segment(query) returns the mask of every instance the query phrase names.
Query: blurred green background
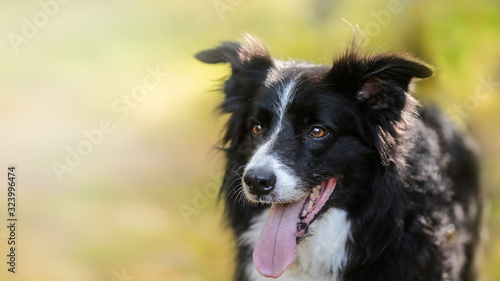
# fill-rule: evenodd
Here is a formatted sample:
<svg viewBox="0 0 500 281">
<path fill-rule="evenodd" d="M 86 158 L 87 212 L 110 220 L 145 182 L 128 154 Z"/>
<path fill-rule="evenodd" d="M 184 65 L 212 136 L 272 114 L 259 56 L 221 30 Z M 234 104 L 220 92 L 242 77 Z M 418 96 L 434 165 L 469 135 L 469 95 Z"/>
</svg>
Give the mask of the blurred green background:
<svg viewBox="0 0 500 281">
<path fill-rule="evenodd" d="M 0 169 L 4 169 L 3 190 L 0 194 L 0 219 L 7 226 L 7 166 L 16 164 L 17 184 L 17 274 L 7 272 L 7 227 L 0 227 L 0 280 L 33 281 L 191 280 L 230 280 L 233 269 L 233 242 L 221 219 L 222 206 L 215 198 L 223 171 L 223 156 L 215 150 L 225 117 L 215 118 L 214 109 L 222 96 L 213 90 L 229 71 L 226 65 L 211 66 L 196 62 L 192 54 L 226 40 L 241 40 L 244 31 L 261 39 L 276 58 L 307 60 L 327 64 L 342 51 L 356 29 L 364 31 L 365 50 L 376 52 L 395 50 L 407 51 L 435 66 L 435 75 L 419 84 L 417 96 L 423 104 L 436 103 L 461 127 L 470 131 L 476 137 L 482 158 L 482 179 L 485 192 L 486 240 L 480 265 L 482 281 L 500 280 L 500 110 L 500 1 L 402 1 L 392 0 L 370 1 L 325 0 L 287 1 L 212 0 L 204 1 L 26 0 L 28 1 L 0 1 L 0 130 L 1 134 Z"/>
</svg>

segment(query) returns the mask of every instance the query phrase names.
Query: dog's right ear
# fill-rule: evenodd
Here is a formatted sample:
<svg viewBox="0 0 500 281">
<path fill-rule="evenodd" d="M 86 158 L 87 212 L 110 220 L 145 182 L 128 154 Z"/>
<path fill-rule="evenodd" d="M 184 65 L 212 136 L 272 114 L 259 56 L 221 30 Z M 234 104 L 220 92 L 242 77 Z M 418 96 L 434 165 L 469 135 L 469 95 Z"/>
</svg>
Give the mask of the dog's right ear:
<svg viewBox="0 0 500 281">
<path fill-rule="evenodd" d="M 266 48 L 256 39 L 249 35 L 245 35 L 245 44 L 233 42 L 225 42 L 215 48 L 202 51 L 196 54 L 195 57 L 202 62 L 211 64 L 220 63 L 229 63 L 231 66 L 232 74 L 229 78 L 224 86 L 224 92 L 228 95 L 237 94 L 232 91 L 240 92 L 236 89 L 242 87 L 246 89 L 261 83 L 266 77 L 268 70 L 274 66 L 274 62 Z"/>
<path fill-rule="evenodd" d="M 234 61 L 233 63 L 236 63 L 237 54 L 237 50 L 240 48 L 240 44 L 235 42 L 225 42 L 216 48 L 204 50 L 196 54 L 195 56 L 199 61 L 210 64 L 223 63 Z"/>
<path fill-rule="evenodd" d="M 235 66 L 239 64 L 238 55 L 238 51 L 241 47 L 241 44 L 234 42 L 223 42 L 221 45 L 215 48 L 211 49 L 204 50 L 196 54 L 195 57 L 202 62 L 210 64 L 223 63 L 230 63 Z"/>
<path fill-rule="evenodd" d="M 242 44 L 234 42 L 224 42 L 219 46 L 215 48 L 202 51 L 196 54 L 195 57 L 202 62 L 210 64 L 223 63 L 230 63 L 233 73 L 246 73 L 250 75 L 250 78 L 255 78 L 256 72 L 265 72 L 274 65 L 273 61 L 269 53 L 262 43 L 249 35 L 245 35 L 245 44 Z"/>
<path fill-rule="evenodd" d="M 225 42 L 215 48 L 202 51 L 195 55 L 197 59 L 203 62 L 211 64 L 222 63 L 229 63 L 232 71 L 231 75 L 224 84 L 223 89 L 226 97 L 219 107 L 222 112 L 231 114 L 230 118 L 226 127 L 226 132 L 222 142 L 225 144 L 230 143 L 228 150 L 235 149 L 242 144 L 244 137 L 247 132 L 245 123 L 250 102 L 258 90 L 263 84 L 270 69 L 274 66 L 274 62 L 266 48 L 256 39 L 246 34 L 245 39 L 245 44 L 241 44 L 233 42 Z"/>
</svg>

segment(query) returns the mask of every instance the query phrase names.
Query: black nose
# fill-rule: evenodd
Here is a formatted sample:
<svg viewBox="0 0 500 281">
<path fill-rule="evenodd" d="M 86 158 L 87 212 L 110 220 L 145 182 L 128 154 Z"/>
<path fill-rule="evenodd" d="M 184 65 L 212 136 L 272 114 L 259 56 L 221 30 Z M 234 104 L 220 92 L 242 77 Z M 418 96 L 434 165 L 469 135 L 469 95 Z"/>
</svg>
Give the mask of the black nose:
<svg viewBox="0 0 500 281">
<path fill-rule="evenodd" d="M 274 189 L 276 181 L 276 177 L 273 173 L 266 170 L 248 170 L 244 176 L 244 180 L 245 184 L 249 187 L 249 192 L 255 195 L 259 196 L 268 194 Z"/>
</svg>

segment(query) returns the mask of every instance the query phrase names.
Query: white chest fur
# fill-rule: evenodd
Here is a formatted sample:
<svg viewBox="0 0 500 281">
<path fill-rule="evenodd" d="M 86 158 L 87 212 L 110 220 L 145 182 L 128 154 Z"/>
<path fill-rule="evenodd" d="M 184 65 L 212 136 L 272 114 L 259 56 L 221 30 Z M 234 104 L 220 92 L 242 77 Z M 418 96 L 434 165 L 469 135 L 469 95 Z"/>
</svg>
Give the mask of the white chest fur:
<svg viewBox="0 0 500 281">
<path fill-rule="evenodd" d="M 309 228 L 309 236 L 297 246 L 297 254 L 294 261 L 278 280 L 294 281 L 305 280 L 310 281 L 314 280 L 321 281 L 341 281 L 338 277 L 339 270 L 345 262 L 346 256 L 345 245 L 350 233 L 350 222 L 348 221 L 346 212 L 338 209 L 332 208 L 325 213 L 321 218 L 313 222 Z M 268 215 L 268 210 L 259 216 L 255 218 L 253 223 L 247 232 L 240 237 L 239 243 L 250 246 L 253 249 L 261 233 L 262 228 Z M 271 279 L 263 277 L 259 274 L 252 263 L 249 263 L 246 270 L 247 275 L 251 281 L 268 281 Z"/>
</svg>

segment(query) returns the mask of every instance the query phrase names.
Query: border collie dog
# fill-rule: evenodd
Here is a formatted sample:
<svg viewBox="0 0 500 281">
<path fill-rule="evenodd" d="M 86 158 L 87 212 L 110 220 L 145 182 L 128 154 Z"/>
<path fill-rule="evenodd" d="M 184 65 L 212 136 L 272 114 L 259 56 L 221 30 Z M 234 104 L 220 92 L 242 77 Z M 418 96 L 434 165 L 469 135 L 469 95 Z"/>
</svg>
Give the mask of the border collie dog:
<svg viewBox="0 0 500 281">
<path fill-rule="evenodd" d="M 429 66 L 404 54 L 390 53 L 375 55 L 362 55 L 356 44 L 328 66 L 297 62 L 275 60 L 258 40 L 247 35 L 246 43 L 225 42 L 215 48 L 199 52 L 195 58 L 208 64 L 229 63 L 232 73 L 223 86 L 225 98 L 220 106 L 221 112 L 229 115 L 222 141 L 227 158 L 227 167 L 222 189 L 228 223 L 234 231 L 238 247 L 235 280 L 241 281 L 277 279 L 291 281 L 299 280 L 390 281 L 476 280 L 475 255 L 478 244 L 481 212 L 477 160 L 469 142 L 436 109 L 423 107 L 411 95 L 414 79 L 431 77 L 432 72 Z"/>
</svg>

